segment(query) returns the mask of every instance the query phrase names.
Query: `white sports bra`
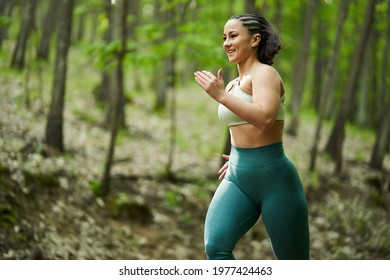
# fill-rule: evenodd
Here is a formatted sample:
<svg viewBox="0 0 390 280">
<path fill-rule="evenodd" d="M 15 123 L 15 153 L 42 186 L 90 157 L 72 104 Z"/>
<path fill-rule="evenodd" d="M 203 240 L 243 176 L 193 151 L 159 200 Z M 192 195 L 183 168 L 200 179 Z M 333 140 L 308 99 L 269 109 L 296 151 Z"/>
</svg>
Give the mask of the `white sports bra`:
<svg viewBox="0 0 390 280">
<path fill-rule="evenodd" d="M 248 122 L 242 119 L 231 111 L 228 108 L 221 104 L 219 104 L 218 109 L 218 114 L 219 118 L 223 121 L 229 126 L 241 125 L 242 124 L 247 124 Z M 249 94 L 244 91 L 238 86 L 236 86 L 231 94 L 235 96 L 244 101 L 248 102 L 253 103 L 253 96 Z M 285 97 L 284 94 L 281 98 L 281 100 L 279 110 L 277 115 L 276 120 L 284 120 L 285 114 L 285 105 L 284 101 Z"/>
</svg>

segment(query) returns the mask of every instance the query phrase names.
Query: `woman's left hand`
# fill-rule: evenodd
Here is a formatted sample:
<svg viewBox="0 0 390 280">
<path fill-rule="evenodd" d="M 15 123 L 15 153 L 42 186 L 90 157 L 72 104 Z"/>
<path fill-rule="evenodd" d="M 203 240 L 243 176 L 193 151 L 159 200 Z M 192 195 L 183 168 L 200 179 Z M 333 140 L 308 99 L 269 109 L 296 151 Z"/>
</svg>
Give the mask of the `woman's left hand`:
<svg viewBox="0 0 390 280">
<path fill-rule="evenodd" d="M 224 81 L 222 75 L 222 69 L 219 69 L 216 78 L 211 72 L 207 71 L 196 71 L 194 74 L 196 82 L 207 92 L 210 96 L 211 97 L 218 101 L 222 96 L 225 92 L 225 88 Z"/>
</svg>

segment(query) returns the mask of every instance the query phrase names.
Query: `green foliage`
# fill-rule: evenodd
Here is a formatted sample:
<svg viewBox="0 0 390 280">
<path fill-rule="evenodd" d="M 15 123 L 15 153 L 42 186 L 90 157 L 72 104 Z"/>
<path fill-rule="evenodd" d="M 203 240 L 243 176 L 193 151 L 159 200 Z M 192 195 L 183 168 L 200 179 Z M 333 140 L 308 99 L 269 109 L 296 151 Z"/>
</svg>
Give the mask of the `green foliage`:
<svg viewBox="0 0 390 280">
<path fill-rule="evenodd" d="M 179 205 L 179 197 L 177 193 L 173 191 L 168 191 L 166 192 L 165 193 L 165 202 L 169 208 L 176 209 Z"/>
<path fill-rule="evenodd" d="M 88 181 L 89 186 L 91 190 L 96 197 L 100 197 L 102 195 L 101 180 L 99 179 L 92 179 Z"/>
<path fill-rule="evenodd" d="M 11 18 L 6 16 L 0 16 L 0 28 L 6 26 L 8 26 L 11 22 Z"/>
</svg>

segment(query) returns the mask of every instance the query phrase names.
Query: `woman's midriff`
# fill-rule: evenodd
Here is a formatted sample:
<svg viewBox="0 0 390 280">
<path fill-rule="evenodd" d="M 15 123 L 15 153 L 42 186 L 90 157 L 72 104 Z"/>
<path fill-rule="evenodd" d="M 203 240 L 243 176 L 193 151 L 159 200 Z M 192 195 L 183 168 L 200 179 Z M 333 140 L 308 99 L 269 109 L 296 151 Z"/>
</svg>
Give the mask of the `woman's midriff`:
<svg viewBox="0 0 390 280">
<path fill-rule="evenodd" d="M 237 147 L 244 148 L 254 148 L 269 145 L 271 144 L 283 142 L 283 135 L 284 121 L 276 121 L 270 129 L 263 131 L 250 124 L 239 125 L 230 127 L 231 140 L 231 144 Z"/>
</svg>

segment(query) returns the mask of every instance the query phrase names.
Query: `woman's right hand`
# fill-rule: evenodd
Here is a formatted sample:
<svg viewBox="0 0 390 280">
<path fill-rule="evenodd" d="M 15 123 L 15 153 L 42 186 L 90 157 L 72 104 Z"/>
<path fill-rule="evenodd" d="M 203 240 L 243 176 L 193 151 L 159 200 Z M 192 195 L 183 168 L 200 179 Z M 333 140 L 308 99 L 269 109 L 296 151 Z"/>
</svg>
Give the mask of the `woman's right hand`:
<svg viewBox="0 0 390 280">
<path fill-rule="evenodd" d="M 224 179 L 225 176 L 228 169 L 229 160 L 230 156 L 228 155 L 223 154 L 222 157 L 226 160 L 228 161 L 221 167 L 222 168 L 218 171 L 218 175 L 219 173 L 220 175 L 218 179 Z"/>
</svg>

